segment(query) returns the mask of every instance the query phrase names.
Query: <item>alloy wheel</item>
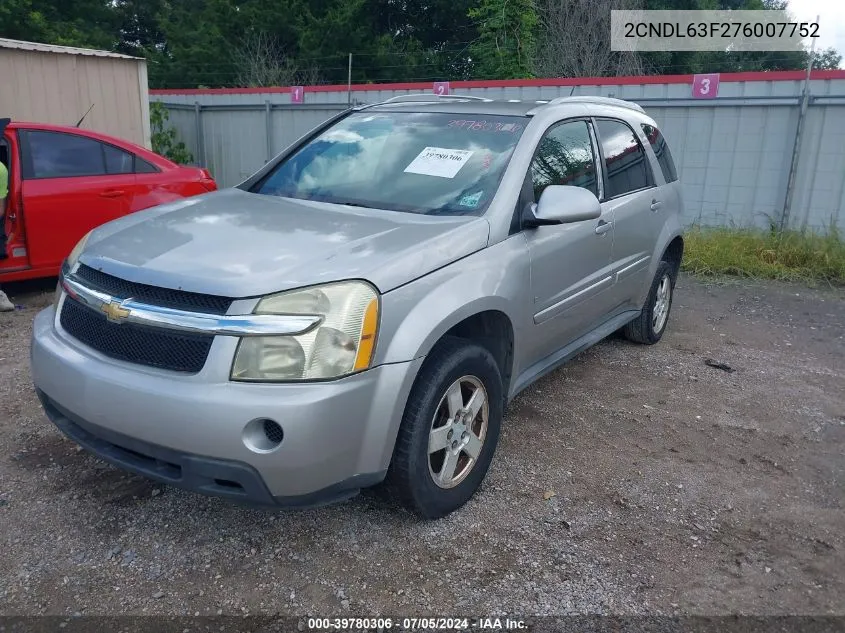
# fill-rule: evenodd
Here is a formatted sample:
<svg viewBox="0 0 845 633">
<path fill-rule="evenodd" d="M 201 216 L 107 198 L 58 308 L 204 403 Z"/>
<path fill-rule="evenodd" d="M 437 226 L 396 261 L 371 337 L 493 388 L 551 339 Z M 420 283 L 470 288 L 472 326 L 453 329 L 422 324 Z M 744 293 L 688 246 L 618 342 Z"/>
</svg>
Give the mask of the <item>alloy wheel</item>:
<svg viewBox="0 0 845 633">
<path fill-rule="evenodd" d="M 652 323 L 653 331 L 658 334 L 662 331 L 666 324 L 670 307 L 672 289 L 670 276 L 665 274 L 658 285 L 655 297 L 655 304 L 652 313 Z"/>
<path fill-rule="evenodd" d="M 435 484 L 441 488 L 452 488 L 460 484 L 469 474 L 477 462 L 487 434 L 489 413 L 487 392 L 480 380 L 474 376 L 463 376 L 454 382 L 447 390 L 436 409 L 429 434 L 428 451 L 429 472 Z"/>
</svg>

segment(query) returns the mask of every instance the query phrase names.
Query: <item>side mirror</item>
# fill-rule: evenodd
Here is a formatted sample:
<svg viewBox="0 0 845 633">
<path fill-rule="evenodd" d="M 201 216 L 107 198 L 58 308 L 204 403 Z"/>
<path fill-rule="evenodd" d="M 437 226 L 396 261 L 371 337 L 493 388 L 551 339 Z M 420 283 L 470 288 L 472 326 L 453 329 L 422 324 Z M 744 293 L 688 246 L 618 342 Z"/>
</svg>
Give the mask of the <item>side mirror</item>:
<svg viewBox="0 0 845 633">
<path fill-rule="evenodd" d="M 601 209 L 599 201 L 593 193 L 581 187 L 562 185 L 550 185 L 545 188 L 538 203 L 529 207 L 526 211 L 523 219 L 525 226 L 531 227 L 569 223 L 599 218 L 601 214 Z"/>
</svg>

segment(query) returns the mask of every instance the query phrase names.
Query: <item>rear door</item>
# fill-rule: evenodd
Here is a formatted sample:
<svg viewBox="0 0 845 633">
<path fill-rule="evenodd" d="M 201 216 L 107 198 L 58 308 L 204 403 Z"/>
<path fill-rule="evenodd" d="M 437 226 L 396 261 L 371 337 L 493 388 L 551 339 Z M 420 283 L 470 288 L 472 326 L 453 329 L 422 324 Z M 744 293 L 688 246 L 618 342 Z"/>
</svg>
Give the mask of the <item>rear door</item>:
<svg viewBox="0 0 845 633">
<path fill-rule="evenodd" d="M 599 219 L 526 229 L 524 233 L 527 241 L 531 265 L 531 282 L 534 305 L 535 336 L 531 337 L 527 354 L 532 364 L 551 354 L 597 326 L 608 309 L 608 291 L 612 284 L 611 257 L 613 226 L 609 213 L 604 212 Z M 565 120 L 550 127 L 540 141 L 532 162 L 530 175 L 535 203 L 548 185 L 571 185 L 586 188 L 598 197 L 601 193 L 597 164 L 597 153 L 589 120 Z"/>
<path fill-rule="evenodd" d="M 659 181 L 662 174 L 663 182 L 658 184 L 658 188 L 651 209 L 651 220 L 655 234 L 659 233 L 669 217 L 682 212 L 682 198 L 680 184 L 675 164 L 667 143 L 659 129 L 653 125 L 647 124 L 641 124 L 640 128 L 646 147 L 650 147 L 653 154 L 652 162 L 653 170 Z"/>
<path fill-rule="evenodd" d="M 79 239 L 92 229 L 128 213 L 130 196 L 135 183 L 131 158 L 127 163 L 116 151 L 132 157 L 122 150 L 88 137 L 71 133 L 37 130 L 20 130 L 19 135 L 22 145 L 24 218 L 30 263 L 33 268 L 58 267 Z"/>
<path fill-rule="evenodd" d="M 611 294 L 614 312 L 642 307 L 636 304 L 647 273 L 657 238 L 652 220 L 652 207 L 658 208 L 658 191 L 649 159 L 639 139 L 629 124 L 622 120 L 607 118 L 594 119 L 602 157 L 605 189 L 602 204 L 603 214 L 611 215 L 614 226 L 612 257 L 613 261 L 614 285 Z"/>
</svg>

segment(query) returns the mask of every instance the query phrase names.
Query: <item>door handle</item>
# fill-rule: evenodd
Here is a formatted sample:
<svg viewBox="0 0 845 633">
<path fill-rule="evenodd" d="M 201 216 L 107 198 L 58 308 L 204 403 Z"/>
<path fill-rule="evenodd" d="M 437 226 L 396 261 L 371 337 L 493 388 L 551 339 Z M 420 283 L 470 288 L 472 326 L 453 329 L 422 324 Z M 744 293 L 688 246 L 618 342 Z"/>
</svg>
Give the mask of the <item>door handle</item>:
<svg viewBox="0 0 845 633">
<path fill-rule="evenodd" d="M 122 190 L 108 190 L 101 193 L 99 197 L 110 198 L 114 198 L 122 196 L 126 193 Z"/>
<path fill-rule="evenodd" d="M 662 202 L 655 199 L 653 199 L 651 203 L 650 208 L 652 211 L 656 211 L 660 209 L 662 206 Z"/>
<path fill-rule="evenodd" d="M 597 235 L 604 235 L 612 228 L 613 224 L 612 222 L 608 222 L 601 220 L 594 230 Z"/>
</svg>

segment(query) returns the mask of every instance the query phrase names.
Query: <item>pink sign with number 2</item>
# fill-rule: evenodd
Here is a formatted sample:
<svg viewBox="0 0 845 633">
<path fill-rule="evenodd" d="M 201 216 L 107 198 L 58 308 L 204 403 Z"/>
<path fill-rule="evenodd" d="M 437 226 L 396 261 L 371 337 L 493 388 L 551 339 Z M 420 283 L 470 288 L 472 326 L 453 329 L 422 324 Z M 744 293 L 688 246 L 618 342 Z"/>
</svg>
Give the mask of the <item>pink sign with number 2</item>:
<svg viewBox="0 0 845 633">
<path fill-rule="evenodd" d="M 720 76 L 717 72 L 710 74 L 698 74 L 694 76 L 693 85 L 693 97 L 697 99 L 712 99 L 717 97 L 719 88 Z"/>
<path fill-rule="evenodd" d="M 450 82 L 434 82 L 433 86 L 433 90 L 434 94 L 439 95 L 450 95 Z"/>
</svg>

